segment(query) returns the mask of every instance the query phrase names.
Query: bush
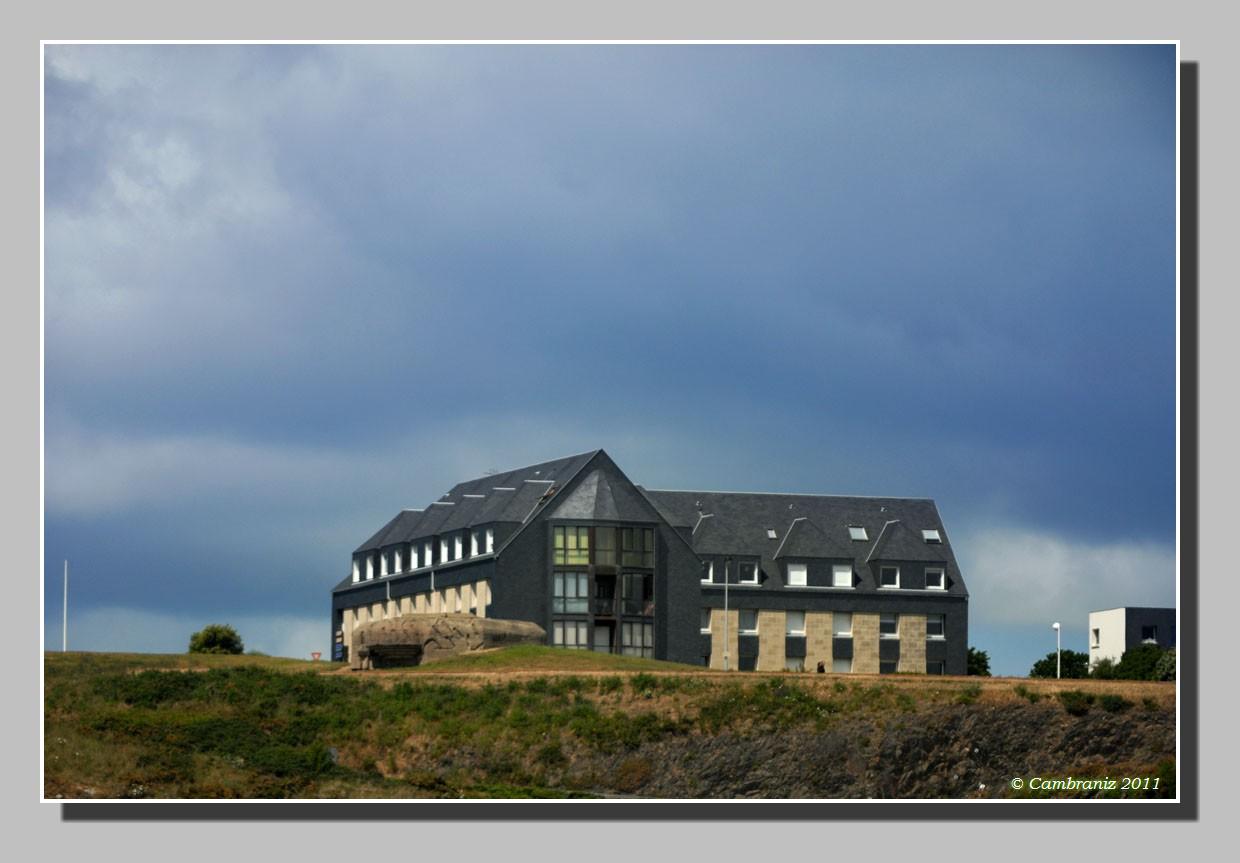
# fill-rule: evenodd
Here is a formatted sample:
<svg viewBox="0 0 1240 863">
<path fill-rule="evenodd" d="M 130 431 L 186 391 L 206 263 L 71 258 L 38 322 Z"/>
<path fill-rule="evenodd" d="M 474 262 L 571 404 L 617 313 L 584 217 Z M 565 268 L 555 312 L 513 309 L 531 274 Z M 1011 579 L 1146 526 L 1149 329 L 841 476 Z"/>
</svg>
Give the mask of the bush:
<svg viewBox="0 0 1240 863">
<path fill-rule="evenodd" d="M 1141 644 L 1124 652 L 1116 668 L 1116 676 L 1121 679 L 1136 680 L 1155 680 L 1155 670 L 1166 651 L 1155 644 Z"/>
<path fill-rule="evenodd" d="M 1099 704 L 1104 711 L 1113 713 L 1124 711 L 1132 707 L 1132 702 L 1122 696 L 1114 694 L 1103 694 L 1098 697 Z"/>
<path fill-rule="evenodd" d="M 1176 678 L 1176 650 L 1173 648 L 1166 651 L 1156 664 L 1153 673 L 1153 679 L 1160 681 L 1174 681 Z"/>
<path fill-rule="evenodd" d="M 1077 690 L 1071 690 L 1058 693 L 1058 697 L 1063 705 L 1067 713 L 1074 716 L 1081 716 L 1087 713 L 1095 699 L 1095 695 Z"/>
<path fill-rule="evenodd" d="M 211 624 L 192 634 L 189 645 L 189 653 L 224 654 L 241 654 L 245 651 L 241 637 L 232 627 L 226 624 Z"/>
<path fill-rule="evenodd" d="M 1089 676 L 1089 659 L 1086 653 L 1069 650 L 1063 650 L 1061 654 L 1061 677 L 1067 679 L 1081 679 Z M 1030 670 L 1029 677 L 1042 678 L 1056 678 L 1056 652 L 1052 651 L 1045 657 L 1037 661 Z"/>
<path fill-rule="evenodd" d="M 1091 670 L 1090 675 L 1092 678 L 1102 680 L 1111 680 L 1116 678 L 1116 664 L 1111 658 L 1105 658 L 1098 661 Z"/>
<path fill-rule="evenodd" d="M 1014 687 L 1014 691 L 1017 695 L 1026 699 L 1032 704 L 1036 704 L 1042 698 L 1041 694 L 1030 690 L 1022 684 L 1019 684 Z"/>
<path fill-rule="evenodd" d="M 991 676 L 988 653 L 973 647 L 969 647 L 967 658 L 967 674 L 971 676 Z"/>
</svg>

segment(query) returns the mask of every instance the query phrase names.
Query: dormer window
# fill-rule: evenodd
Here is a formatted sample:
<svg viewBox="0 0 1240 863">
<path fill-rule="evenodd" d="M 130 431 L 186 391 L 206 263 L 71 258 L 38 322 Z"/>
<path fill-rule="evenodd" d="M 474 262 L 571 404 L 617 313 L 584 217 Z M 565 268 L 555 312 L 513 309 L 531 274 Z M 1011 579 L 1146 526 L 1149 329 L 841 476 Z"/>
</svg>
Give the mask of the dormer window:
<svg viewBox="0 0 1240 863">
<path fill-rule="evenodd" d="M 750 562 L 741 562 L 739 565 L 739 582 L 743 584 L 758 584 L 758 568 L 756 563 Z"/>
<path fill-rule="evenodd" d="M 807 586 L 807 564 L 803 563 L 789 563 L 787 569 L 788 578 L 787 581 L 788 586 Z"/>
<path fill-rule="evenodd" d="M 494 531 L 491 527 L 486 530 L 486 553 L 494 553 Z"/>
<path fill-rule="evenodd" d="M 388 575 L 388 553 L 380 553 L 380 578 Z"/>
<path fill-rule="evenodd" d="M 935 590 L 943 590 L 946 588 L 945 579 L 945 571 L 941 568 L 927 568 L 925 572 L 926 589 Z"/>
<path fill-rule="evenodd" d="M 868 541 L 868 535 L 864 526 L 849 526 L 848 528 L 851 540 L 856 541 Z"/>
<path fill-rule="evenodd" d="M 900 585 L 899 573 L 899 568 L 895 566 L 882 566 L 880 569 L 880 577 L 879 586 L 883 588 L 898 588 Z"/>
<path fill-rule="evenodd" d="M 393 573 L 399 573 L 402 571 L 402 555 L 400 549 L 396 549 L 394 552 L 394 558 Z"/>
<path fill-rule="evenodd" d="M 432 563 L 432 545 L 430 541 L 423 543 L 423 567 L 430 567 Z"/>
<path fill-rule="evenodd" d="M 773 540 L 777 538 L 777 534 L 775 528 L 766 528 L 766 534 L 768 539 Z"/>
<path fill-rule="evenodd" d="M 449 543 L 447 538 L 441 538 L 440 543 L 439 562 L 443 563 L 449 560 Z"/>
<path fill-rule="evenodd" d="M 702 569 L 702 575 L 701 579 L 702 583 L 713 583 L 714 579 L 713 570 L 713 561 L 704 562 Z"/>
<path fill-rule="evenodd" d="M 463 558 L 463 539 L 462 535 L 458 534 L 454 538 L 454 554 L 453 559 L 458 560 Z"/>
<path fill-rule="evenodd" d="M 924 541 L 929 544 L 941 544 L 942 540 L 939 531 L 936 529 L 923 529 L 922 533 Z"/>
<path fill-rule="evenodd" d="M 369 580 L 373 579 L 374 575 L 374 556 L 368 553 L 366 560 L 366 579 Z"/>
<path fill-rule="evenodd" d="M 479 537 L 480 531 L 471 531 L 471 549 L 470 556 L 475 557 L 479 555 Z"/>
<path fill-rule="evenodd" d="M 360 564 L 355 558 L 352 563 L 352 580 L 355 584 L 360 581 Z"/>
</svg>

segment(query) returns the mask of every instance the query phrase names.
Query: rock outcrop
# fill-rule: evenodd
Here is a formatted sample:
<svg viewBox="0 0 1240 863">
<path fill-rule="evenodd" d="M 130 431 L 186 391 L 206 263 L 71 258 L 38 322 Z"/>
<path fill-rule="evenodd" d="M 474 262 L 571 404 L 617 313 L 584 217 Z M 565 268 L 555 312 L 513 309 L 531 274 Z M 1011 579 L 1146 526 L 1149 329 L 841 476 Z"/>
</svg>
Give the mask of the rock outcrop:
<svg viewBox="0 0 1240 863">
<path fill-rule="evenodd" d="M 349 655 L 351 668 L 356 670 L 417 665 L 481 650 L 525 643 L 546 644 L 546 631 L 532 622 L 481 618 L 466 614 L 407 614 L 402 616 L 362 624 L 353 630 Z"/>
</svg>

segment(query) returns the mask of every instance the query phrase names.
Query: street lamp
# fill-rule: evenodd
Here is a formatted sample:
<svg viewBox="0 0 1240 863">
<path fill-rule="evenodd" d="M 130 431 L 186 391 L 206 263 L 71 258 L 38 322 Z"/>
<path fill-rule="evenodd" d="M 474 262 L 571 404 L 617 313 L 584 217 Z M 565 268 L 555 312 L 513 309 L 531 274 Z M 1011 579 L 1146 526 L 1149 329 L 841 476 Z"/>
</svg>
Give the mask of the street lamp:
<svg viewBox="0 0 1240 863">
<path fill-rule="evenodd" d="M 729 570 L 731 561 L 731 557 L 726 557 L 724 562 L 725 590 L 725 594 L 723 639 L 724 643 L 723 669 L 729 672 L 729 654 L 728 609 L 729 605 L 728 600 Z"/>
<path fill-rule="evenodd" d="M 1061 627 L 1059 622 L 1055 622 L 1052 624 L 1052 628 L 1056 633 L 1056 671 L 1057 669 L 1056 678 L 1060 680 L 1061 674 L 1061 658 L 1060 654 L 1061 650 L 1060 646 L 1061 642 Z"/>
</svg>

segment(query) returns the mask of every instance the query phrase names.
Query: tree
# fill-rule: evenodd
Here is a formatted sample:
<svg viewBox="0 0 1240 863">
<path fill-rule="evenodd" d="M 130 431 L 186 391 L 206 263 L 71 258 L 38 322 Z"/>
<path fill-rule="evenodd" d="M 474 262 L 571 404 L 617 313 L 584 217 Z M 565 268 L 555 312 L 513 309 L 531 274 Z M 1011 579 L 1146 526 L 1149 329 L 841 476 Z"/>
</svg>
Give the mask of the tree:
<svg viewBox="0 0 1240 863">
<path fill-rule="evenodd" d="M 971 676 L 991 676 L 988 653 L 973 647 L 969 647 L 967 658 L 967 674 Z"/>
<path fill-rule="evenodd" d="M 1121 679 L 1138 680 L 1154 680 L 1155 669 L 1165 652 L 1158 644 L 1141 644 L 1125 651 L 1116 667 L 1116 677 Z"/>
<path fill-rule="evenodd" d="M 1064 649 L 1061 654 L 1061 678 L 1076 679 L 1089 677 L 1089 658 L 1086 653 Z M 1056 678 L 1056 652 L 1052 651 L 1045 657 L 1037 661 L 1030 670 L 1029 677 L 1040 678 Z"/>
<path fill-rule="evenodd" d="M 1093 667 L 1090 673 L 1091 677 L 1102 680 L 1111 680 L 1116 678 L 1116 663 L 1110 657 L 1099 660 Z"/>
<path fill-rule="evenodd" d="M 1154 670 L 1153 679 L 1161 681 L 1174 681 L 1176 678 L 1176 650 L 1172 648 L 1164 652 L 1155 666 Z"/>
<path fill-rule="evenodd" d="M 189 646 L 189 653 L 232 654 L 240 654 L 244 652 L 243 642 L 237 631 L 227 624 L 211 624 L 192 634 Z"/>
</svg>

